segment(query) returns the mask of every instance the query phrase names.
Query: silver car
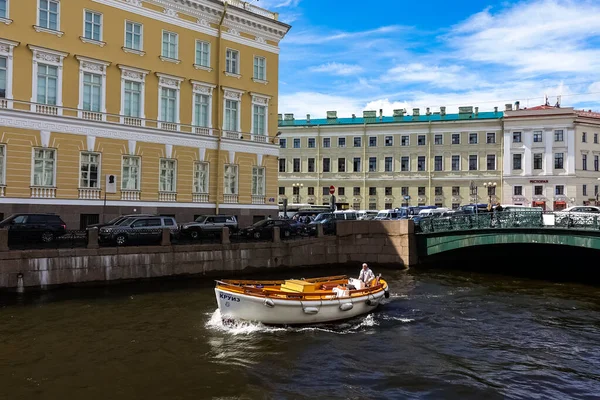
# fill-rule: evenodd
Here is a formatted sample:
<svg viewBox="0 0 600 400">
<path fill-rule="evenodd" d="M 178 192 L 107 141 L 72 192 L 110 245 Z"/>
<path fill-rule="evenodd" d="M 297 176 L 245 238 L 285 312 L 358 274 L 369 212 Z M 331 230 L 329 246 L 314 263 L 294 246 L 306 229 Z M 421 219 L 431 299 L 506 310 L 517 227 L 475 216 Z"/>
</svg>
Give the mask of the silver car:
<svg viewBox="0 0 600 400">
<path fill-rule="evenodd" d="M 99 229 L 99 241 L 102 243 L 109 243 L 113 242 L 119 246 L 124 245 L 130 242 L 154 242 L 159 241 L 162 237 L 162 232 L 163 228 L 168 228 L 171 232 L 171 238 L 176 237 L 179 231 L 178 225 L 173 217 L 155 216 L 150 217 L 133 217 L 125 219 L 116 225 L 106 226 Z"/>
</svg>

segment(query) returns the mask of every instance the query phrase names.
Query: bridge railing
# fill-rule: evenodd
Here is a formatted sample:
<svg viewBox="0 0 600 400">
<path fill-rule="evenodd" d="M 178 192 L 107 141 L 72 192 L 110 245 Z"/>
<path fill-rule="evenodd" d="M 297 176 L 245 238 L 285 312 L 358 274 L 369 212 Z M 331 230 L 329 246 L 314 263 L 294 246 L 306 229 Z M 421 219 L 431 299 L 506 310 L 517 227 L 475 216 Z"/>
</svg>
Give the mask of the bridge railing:
<svg viewBox="0 0 600 400">
<path fill-rule="evenodd" d="M 555 228 L 581 230 L 600 230 L 600 214 L 582 213 L 525 211 L 515 212 L 502 211 L 498 212 L 473 214 L 460 214 L 443 217 L 431 217 L 421 219 L 416 227 L 416 232 L 424 234 L 442 232 L 490 229 L 517 228 Z"/>
</svg>

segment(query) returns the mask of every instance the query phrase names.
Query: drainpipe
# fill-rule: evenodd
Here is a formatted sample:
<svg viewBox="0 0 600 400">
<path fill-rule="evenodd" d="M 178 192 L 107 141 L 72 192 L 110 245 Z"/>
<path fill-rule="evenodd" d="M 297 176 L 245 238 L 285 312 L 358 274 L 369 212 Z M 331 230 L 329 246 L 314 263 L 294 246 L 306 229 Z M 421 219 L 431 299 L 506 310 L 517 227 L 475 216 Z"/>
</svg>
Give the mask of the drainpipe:
<svg viewBox="0 0 600 400">
<path fill-rule="evenodd" d="M 314 195 L 317 199 L 316 203 L 320 205 L 322 204 L 322 189 L 320 184 L 322 171 L 322 164 L 320 155 L 320 151 L 322 143 L 320 136 L 320 125 L 317 125 L 317 141 L 316 145 L 317 149 L 317 156 L 315 166 L 317 173 L 317 181 L 316 192 L 321 194 L 321 195 Z"/>
<path fill-rule="evenodd" d="M 363 196 L 362 196 L 365 200 L 364 208 L 362 209 L 369 210 L 368 203 L 368 197 L 369 193 L 367 191 L 366 180 L 367 170 L 369 165 L 368 160 L 366 155 L 368 143 L 367 130 L 367 125 L 365 121 L 363 124 L 363 159 L 361 163 L 361 166 L 363 170 Z"/>
<path fill-rule="evenodd" d="M 222 69 L 221 55 L 222 41 L 222 27 L 227 11 L 227 3 L 223 1 L 224 9 L 219 23 L 218 30 L 217 63 L 217 120 L 220 127 L 217 133 L 218 137 L 217 162 L 217 189 L 215 205 L 216 209 L 216 214 L 219 214 L 221 185 L 225 183 L 221 181 L 221 169 L 225 167 L 220 164 L 221 156 L 221 150 L 223 127 L 223 118 L 222 95 L 221 81 Z"/>
<path fill-rule="evenodd" d="M 431 121 L 430 119 L 428 126 L 428 134 L 427 138 L 428 146 L 428 159 L 429 163 L 428 172 L 428 198 L 430 202 L 432 198 L 431 194 L 432 178 L 432 172 L 433 166 L 431 154 L 431 136 L 432 130 Z"/>
<path fill-rule="evenodd" d="M 501 144 L 501 148 L 500 157 L 502 162 L 496 164 L 500 166 L 500 193 L 499 198 L 500 198 L 499 202 L 502 203 L 503 201 L 503 196 L 504 166 L 504 156 L 505 158 L 504 149 L 505 144 L 504 141 L 504 121 L 502 118 L 501 123 L 501 138 L 500 136 Z"/>
</svg>

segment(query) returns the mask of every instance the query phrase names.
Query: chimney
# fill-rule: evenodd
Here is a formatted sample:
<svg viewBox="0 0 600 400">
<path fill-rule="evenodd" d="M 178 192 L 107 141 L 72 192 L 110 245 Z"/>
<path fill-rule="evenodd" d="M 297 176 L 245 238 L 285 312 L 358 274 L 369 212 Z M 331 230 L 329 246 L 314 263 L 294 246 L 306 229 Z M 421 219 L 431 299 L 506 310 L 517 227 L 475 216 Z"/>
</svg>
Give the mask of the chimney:
<svg viewBox="0 0 600 400">
<path fill-rule="evenodd" d="M 404 109 L 396 109 L 394 110 L 393 111 L 393 117 L 397 118 L 400 117 L 400 118 L 404 117 L 405 111 Z"/>
<path fill-rule="evenodd" d="M 311 117 L 310 114 L 306 114 L 306 121 L 309 122 L 310 122 Z"/>
<path fill-rule="evenodd" d="M 383 118 L 383 110 L 381 109 L 379 109 L 379 115 L 381 121 Z"/>
<path fill-rule="evenodd" d="M 441 116 L 445 116 L 446 114 L 446 108 L 445 106 L 441 106 L 440 108 L 440 112 Z"/>
<path fill-rule="evenodd" d="M 283 121 L 283 114 L 278 114 L 278 121 Z"/>
<path fill-rule="evenodd" d="M 505 104 L 505 111 L 512 111 L 512 104 L 508 103 L 509 104 Z"/>
<path fill-rule="evenodd" d="M 519 110 L 520 108 L 520 103 L 521 102 L 517 101 L 515 103 L 515 110 Z"/>
<path fill-rule="evenodd" d="M 476 117 L 478 114 L 479 108 L 477 107 L 474 108 L 475 112 Z"/>
<path fill-rule="evenodd" d="M 288 113 L 290 114 L 284 114 L 284 120 L 287 121 L 293 121 L 294 119 L 294 114 L 292 113 Z"/>
<path fill-rule="evenodd" d="M 337 111 L 327 111 L 327 119 L 337 119 Z"/>
<path fill-rule="evenodd" d="M 356 115 L 354 114 L 352 114 L 352 119 L 355 119 L 356 117 Z"/>
<path fill-rule="evenodd" d="M 496 105 L 494 108 L 494 113 L 497 114 L 498 112 L 498 108 Z"/>
<path fill-rule="evenodd" d="M 431 115 L 430 108 L 431 107 L 427 107 L 426 110 L 426 115 Z"/>
<path fill-rule="evenodd" d="M 363 118 L 366 119 L 376 119 L 377 117 L 377 112 L 373 110 L 368 110 L 370 111 L 363 111 Z M 372 120 L 371 122 L 373 122 Z"/>
<path fill-rule="evenodd" d="M 418 108 L 413 108 L 413 117 L 419 117 L 420 115 L 420 109 Z"/>
</svg>

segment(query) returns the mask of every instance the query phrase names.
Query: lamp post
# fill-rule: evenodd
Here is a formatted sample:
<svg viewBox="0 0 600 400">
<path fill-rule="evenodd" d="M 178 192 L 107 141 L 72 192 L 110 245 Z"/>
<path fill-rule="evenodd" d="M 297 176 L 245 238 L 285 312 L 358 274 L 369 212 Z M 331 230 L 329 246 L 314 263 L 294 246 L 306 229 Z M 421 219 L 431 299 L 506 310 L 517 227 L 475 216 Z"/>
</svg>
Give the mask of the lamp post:
<svg viewBox="0 0 600 400">
<path fill-rule="evenodd" d="M 298 204 L 300 203 L 300 191 L 301 189 L 304 185 L 301 183 L 293 183 L 293 184 L 294 191 L 297 191 L 296 200 L 295 202 Z"/>
<path fill-rule="evenodd" d="M 470 189 L 471 201 L 475 206 L 475 214 L 479 213 L 478 212 L 477 201 L 477 193 L 478 189 L 474 181 L 471 181 L 470 184 Z"/>
<path fill-rule="evenodd" d="M 495 189 L 497 185 L 497 183 L 495 182 L 486 182 L 482 185 L 487 188 L 488 192 L 489 202 L 490 209 L 491 209 L 492 203 L 492 190 L 490 189 L 494 188 L 494 195 L 495 193 Z"/>
</svg>

